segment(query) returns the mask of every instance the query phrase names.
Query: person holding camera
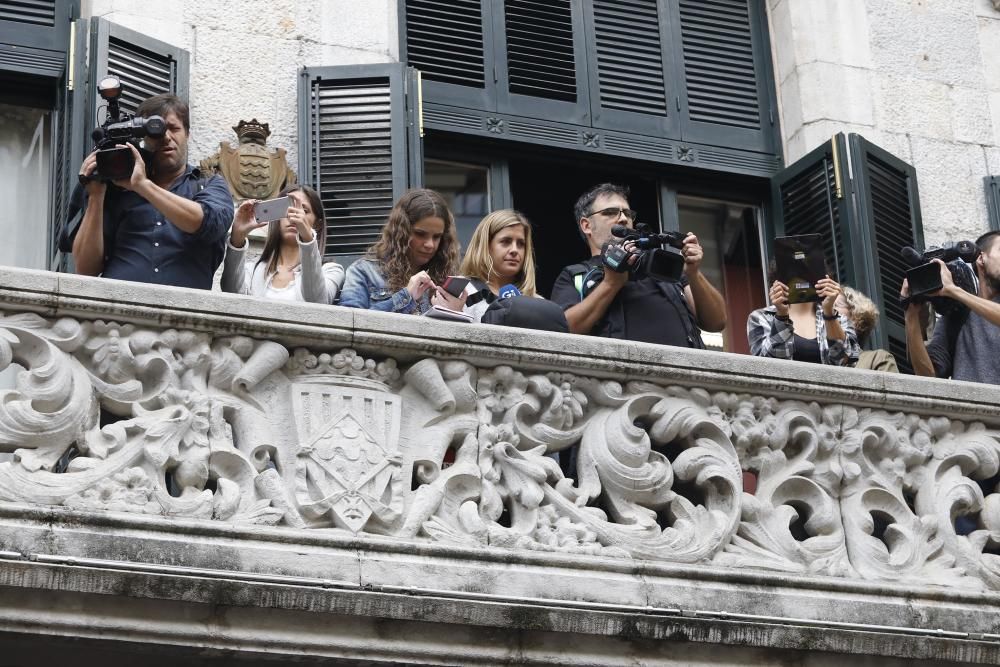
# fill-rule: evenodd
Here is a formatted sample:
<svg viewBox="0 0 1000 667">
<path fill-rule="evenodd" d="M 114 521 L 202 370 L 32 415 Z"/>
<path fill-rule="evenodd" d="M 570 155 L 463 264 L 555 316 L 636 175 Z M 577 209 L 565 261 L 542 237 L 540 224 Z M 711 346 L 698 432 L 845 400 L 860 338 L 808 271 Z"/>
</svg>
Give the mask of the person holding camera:
<svg viewBox="0 0 1000 667">
<path fill-rule="evenodd" d="M 166 128 L 162 137 L 145 137 L 144 147 L 151 158 L 148 165 L 132 141 L 124 144 L 135 160 L 130 176 L 108 183 L 97 175 L 98 150 L 86 156 L 78 175 L 86 190 L 86 204 L 80 225 L 71 246 L 77 273 L 140 282 L 206 289 L 211 289 L 214 273 L 223 259 L 226 235 L 233 215 L 232 199 L 224 179 L 219 174 L 206 179 L 187 162 L 190 125 L 188 104 L 173 94 L 151 96 L 136 109 L 136 118 L 162 117 Z"/>
<path fill-rule="evenodd" d="M 904 279 L 901 290 L 901 298 L 908 301 L 905 318 L 908 354 L 915 373 L 922 376 L 944 378 L 1000 385 L 1000 253 L 1000 231 L 992 231 L 981 236 L 975 243 L 980 252 L 974 264 L 978 280 L 978 294 L 973 294 L 956 285 L 948 265 L 939 259 L 931 260 L 940 265 L 941 288 L 925 297 L 943 297 L 953 301 L 960 307 L 948 309 L 947 313 L 939 318 L 930 343 L 925 343 L 921 321 L 926 302 L 910 299 L 909 283 Z"/>
<path fill-rule="evenodd" d="M 704 349 L 700 330 L 721 331 L 726 325 L 725 303 L 721 295 L 700 272 L 703 250 L 695 234 L 686 234 L 682 242 L 683 274 L 676 283 L 657 279 L 647 275 L 635 276 L 637 246 L 634 241 L 619 242 L 613 239 L 612 229 L 619 224 L 631 230 L 638 214 L 629 207 L 627 187 L 606 183 L 592 188 L 577 200 L 574 210 L 581 234 L 587 243 L 592 256 L 584 262 L 565 267 L 554 284 L 551 299 L 564 308 L 570 332 L 635 341 Z M 605 265 L 607 251 L 620 246 L 627 254 L 624 260 L 632 270 L 618 272 Z"/>
</svg>

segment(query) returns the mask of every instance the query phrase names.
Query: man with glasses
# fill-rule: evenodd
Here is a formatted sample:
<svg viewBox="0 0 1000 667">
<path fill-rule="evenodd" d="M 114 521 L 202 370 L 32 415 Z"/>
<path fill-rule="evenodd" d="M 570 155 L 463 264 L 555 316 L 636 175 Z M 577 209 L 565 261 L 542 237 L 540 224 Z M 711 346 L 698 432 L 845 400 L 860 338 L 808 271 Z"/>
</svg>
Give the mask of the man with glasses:
<svg viewBox="0 0 1000 667">
<path fill-rule="evenodd" d="M 601 278 L 602 250 L 613 238 L 612 229 L 616 224 L 632 227 L 638 214 L 629 208 L 627 187 L 606 183 L 592 188 L 577 200 L 574 210 L 581 234 L 588 244 L 592 256 L 584 262 L 563 268 L 553 287 L 551 299 L 564 308 L 571 332 L 682 347 L 704 348 L 699 329 L 721 331 L 726 323 L 725 304 L 721 295 L 700 272 L 703 250 L 694 234 L 687 234 L 683 244 L 684 274 L 679 282 L 666 282 L 647 277 L 637 279 L 629 272 L 617 272 L 605 267 Z"/>
</svg>

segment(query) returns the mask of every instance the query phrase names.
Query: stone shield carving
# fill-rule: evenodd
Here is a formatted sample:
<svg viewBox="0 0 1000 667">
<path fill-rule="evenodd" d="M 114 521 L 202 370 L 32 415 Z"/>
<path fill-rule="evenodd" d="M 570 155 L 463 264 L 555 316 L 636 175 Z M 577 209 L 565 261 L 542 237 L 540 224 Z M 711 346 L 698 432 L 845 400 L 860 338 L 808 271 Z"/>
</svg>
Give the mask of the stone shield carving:
<svg viewBox="0 0 1000 667">
<path fill-rule="evenodd" d="M 398 448 L 400 421 L 400 400 L 383 386 L 372 388 L 356 380 L 345 385 L 339 379 L 318 377 L 292 384 L 292 398 L 300 446 L 297 461 L 297 499 L 301 512 L 307 519 L 359 532 L 372 518 L 387 526 L 400 516 L 394 508 L 390 483 L 400 472 L 401 460 Z"/>
</svg>

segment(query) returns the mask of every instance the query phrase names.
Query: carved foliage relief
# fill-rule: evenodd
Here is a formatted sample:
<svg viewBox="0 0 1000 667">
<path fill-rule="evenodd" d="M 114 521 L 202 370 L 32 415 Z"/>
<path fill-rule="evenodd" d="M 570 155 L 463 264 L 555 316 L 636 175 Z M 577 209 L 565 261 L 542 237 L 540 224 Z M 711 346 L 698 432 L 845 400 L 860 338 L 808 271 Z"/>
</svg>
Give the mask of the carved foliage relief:
<svg viewBox="0 0 1000 667">
<path fill-rule="evenodd" d="M 310 529 L 322 528 L 462 545 L 586 554 L 866 579 L 1000 589 L 1000 433 L 978 424 L 875 410 L 598 379 L 566 373 L 534 373 L 505 366 L 478 369 L 464 362 L 425 359 L 402 369 L 391 359 L 368 359 L 350 350 L 320 353 L 253 339 L 174 330 L 157 331 L 116 323 L 17 315 L 0 318 L 0 367 L 19 366 L 15 388 L 0 392 L 0 450 L 13 455 L 0 465 L 0 502 Z"/>
</svg>

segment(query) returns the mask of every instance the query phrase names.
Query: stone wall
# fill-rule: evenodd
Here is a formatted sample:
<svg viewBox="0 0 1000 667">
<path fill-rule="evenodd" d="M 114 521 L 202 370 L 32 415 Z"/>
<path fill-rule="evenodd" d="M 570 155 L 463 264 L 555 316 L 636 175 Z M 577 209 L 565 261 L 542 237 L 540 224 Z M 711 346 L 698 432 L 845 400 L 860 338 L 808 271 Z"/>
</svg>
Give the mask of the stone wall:
<svg viewBox="0 0 1000 667">
<path fill-rule="evenodd" d="M 1000 464 L 1000 388 L 569 335 L 431 321 L 422 318 L 3 268 L 0 273 L 0 366 L 16 365 L 16 387 L 0 395 L 0 450 L 15 454 L 0 470 L 0 632 L 50 634 L 242 652 L 449 663 L 675 664 L 688 643 L 717 664 L 746 664 L 748 646 L 761 664 L 835 654 L 996 664 L 1000 657 Z"/>
<path fill-rule="evenodd" d="M 988 228 L 983 177 L 1000 173 L 1000 12 L 992 0 L 840 0 L 831 3 L 808 0 L 768 0 L 787 162 L 792 162 L 839 131 L 858 133 L 917 167 L 925 236 L 929 242 L 974 238 Z"/>
<path fill-rule="evenodd" d="M 297 171 L 297 71 L 303 66 L 347 65 L 394 61 L 398 59 L 397 0 L 322 0 L 242 0 L 235 2 L 201 2 L 194 0 L 171 2 L 147 2 L 143 0 L 82 0 L 82 16 L 98 16 L 190 51 L 191 62 L 192 135 L 189 155 L 193 164 L 217 151 L 220 140 L 235 143 L 235 133 L 230 129 L 238 120 L 255 118 L 270 125 L 269 145 L 288 149 L 288 161 Z"/>
</svg>

